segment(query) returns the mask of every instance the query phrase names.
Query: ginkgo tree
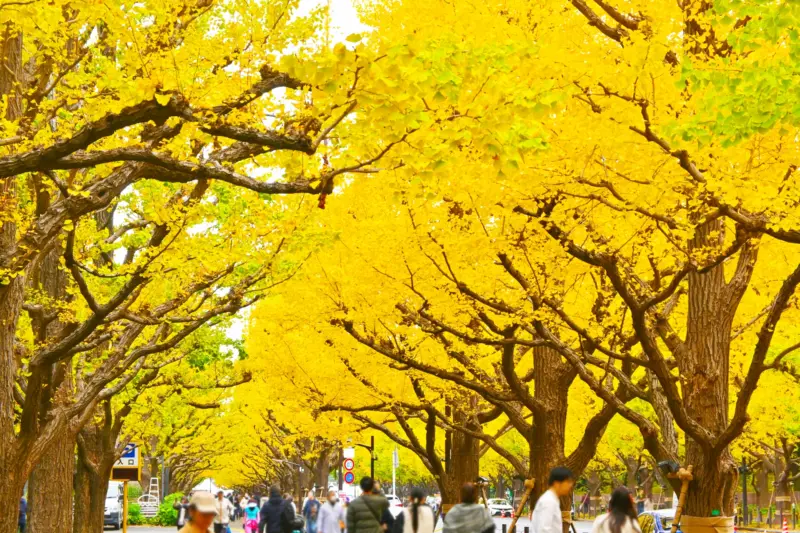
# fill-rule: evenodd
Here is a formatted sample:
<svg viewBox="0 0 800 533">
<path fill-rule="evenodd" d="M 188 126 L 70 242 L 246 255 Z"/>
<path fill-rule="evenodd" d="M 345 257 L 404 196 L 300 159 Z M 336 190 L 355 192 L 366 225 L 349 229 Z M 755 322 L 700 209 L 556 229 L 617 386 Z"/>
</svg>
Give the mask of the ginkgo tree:
<svg viewBox="0 0 800 533">
<path fill-rule="evenodd" d="M 281 250 L 280 239 L 262 239 L 276 220 L 284 219 L 285 206 L 271 201 L 268 195 L 315 194 L 322 208 L 339 175 L 369 171 L 397 142 L 390 130 L 406 134 L 405 123 L 385 121 L 384 137 L 346 142 L 362 81 L 358 56 L 340 46 L 332 51 L 322 44 L 320 12 L 297 17 L 297 1 L 266 6 L 259 1 L 146 2 L 111 7 L 93 2 L 2 2 L 0 12 L 0 352 L 1 374 L 0 472 L 4 478 L 0 532 L 16 529 L 16 503 L 30 475 L 32 529 L 61 532 L 71 522 L 69 468 L 74 459 L 75 435 L 99 405 L 124 389 L 146 365 L 146 357 L 173 348 L 207 322 L 250 305 L 272 281 L 269 256 Z M 280 228 L 288 236 L 291 223 Z"/>
<path fill-rule="evenodd" d="M 473 201 L 486 226 L 503 225 L 503 240 L 494 241 L 497 276 L 510 275 L 519 288 L 514 321 L 569 362 L 597 395 L 640 428 L 646 447 L 654 457 L 693 465 L 694 474 L 685 511 L 689 517 L 732 516 L 738 472 L 729 447 L 748 423 L 748 405 L 765 371 L 794 372 L 789 359 L 796 348 L 783 315 L 795 316 L 795 290 L 798 283 L 796 212 L 796 116 L 787 87 L 773 73 L 790 65 L 798 36 L 791 28 L 795 8 L 783 5 L 757 6 L 739 2 L 588 2 L 573 0 L 567 8 L 561 2 L 508 2 L 502 7 L 407 2 L 374 11 L 383 36 L 411 28 L 417 41 L 434 36 L 443 23 L 476 49 L 492 37 L 501 45 L 514 41 L 519 50 L 536 49 L 538 67 L 519 79 L 527 87 L 546 80 L 558 88 L 549 107 L 541 106 L 531 128 L 539 126 L 543 148 L 535 153 L 520 153 L 519 119 L 493 131 L 498 141 L 490 146 L 466 140 L 437 173 L 425 177 L 420 186 L 434 197 L 461 197 L 464 206 Z M 601 378 L 611 374 L 625 392 L 657 406 L 648 389 L 655 389 L 620 372 L 628 365 L 654 378 L 672 420 L 685 436 L 685 458 L 666 446 L 657 422 L 626 405 Z M 490 76 L 484 92 L 514 108 L 520 85 L 496 85 Z M 757 106 L 761 83 L 774 94 L 775 103 Z M 456 109 L 469 105 L 467 93 L 447 103 Z M 406 169 L 412 190 L 416 171 Z M 721 87 L 724 98 L 718 104 L 714 98 Z M 484 132 L 478 118 L 473 129 Z M 695 526 L 687 517 L 684 530 Z"/>
</svg>

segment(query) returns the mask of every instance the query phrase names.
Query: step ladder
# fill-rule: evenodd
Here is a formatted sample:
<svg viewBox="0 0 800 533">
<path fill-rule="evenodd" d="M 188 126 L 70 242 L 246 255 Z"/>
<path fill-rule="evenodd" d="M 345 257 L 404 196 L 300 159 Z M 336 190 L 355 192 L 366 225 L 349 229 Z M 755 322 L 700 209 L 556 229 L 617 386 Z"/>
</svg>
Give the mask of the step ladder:
<svg viewBox="0 0 800 533">
<path fill-rule="evenodd" d="M 141 496 L 137 501 L 140 507 L 141 513 L 144 517 L 152 518 L 157 515 L 160 503 L 160 498 L 159 481 L 157 477 L 151 477 L 148 493 Z"/>
</svg>

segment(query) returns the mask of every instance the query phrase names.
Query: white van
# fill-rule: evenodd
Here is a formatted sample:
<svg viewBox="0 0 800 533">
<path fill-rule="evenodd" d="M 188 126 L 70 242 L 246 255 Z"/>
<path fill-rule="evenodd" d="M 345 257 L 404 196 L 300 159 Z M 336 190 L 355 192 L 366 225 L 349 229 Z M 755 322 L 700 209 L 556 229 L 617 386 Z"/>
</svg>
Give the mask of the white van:
<svg viewBox="0 0 800 533">
<path fill-rule="evenodd" d="M 114 530 L 120 530 L 122 523 L 122 516 L 123 482 L 110 481 L 105 499 L 105 503 L 104 526 L 112 526 Z"/>
</svg>

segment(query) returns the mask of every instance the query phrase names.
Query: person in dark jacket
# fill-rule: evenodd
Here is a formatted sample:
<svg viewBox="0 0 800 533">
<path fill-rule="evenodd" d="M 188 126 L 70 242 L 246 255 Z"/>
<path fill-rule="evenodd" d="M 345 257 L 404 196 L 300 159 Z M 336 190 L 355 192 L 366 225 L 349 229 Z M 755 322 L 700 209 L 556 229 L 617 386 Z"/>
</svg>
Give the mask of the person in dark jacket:
<svg viewBox="0 0 800 533">
<path fill-rule="evenodd" d="M 25 533 L 27 524 L 27 510 L 28 506 L 25 497 L 23 496 L 20 501 L 19 515 L 18 520 L 18 527 L 20 533 Z"/>
<path fill-rule="evenodd" d="M 271 487 L 268 501 L 261 507 L 259 530 L 260 533 L 291 533 L 293 530 L 293 525 L 295 518 L 293 507 L 282 498 L 278 487 Z"/>
<path fill-rule="evenodd" d="M 348 533 L 382 533 L 381 518 L 384 512 L 389 506 L 388 500 L 383 495 L 373 493 L 374 485 L 374 481 L 371 477 L 366 477 L 361 480 L 360 485 L 363 494 L 350 503 L 347 509 L 346 522 Z"/>
</svg>

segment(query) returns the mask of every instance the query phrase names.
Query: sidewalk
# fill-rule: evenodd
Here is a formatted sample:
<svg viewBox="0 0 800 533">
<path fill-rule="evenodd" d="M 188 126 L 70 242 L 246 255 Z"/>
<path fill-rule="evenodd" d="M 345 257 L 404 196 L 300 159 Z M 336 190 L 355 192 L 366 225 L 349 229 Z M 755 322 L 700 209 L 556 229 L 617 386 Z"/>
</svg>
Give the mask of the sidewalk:
<svg viewBox="0 0 800 533">
<path fill-rule="evenodd" d="M 740 527 L 736 526 L 738 531 L 757 531 L 760 533 L 783 533 L 783 529 L 767 529 L 759 527 L 754 527 L 748 526 L 744 527 Z M 789 533 L 800 531 L 799 529 L 789 529 Z"/>
</svg>

